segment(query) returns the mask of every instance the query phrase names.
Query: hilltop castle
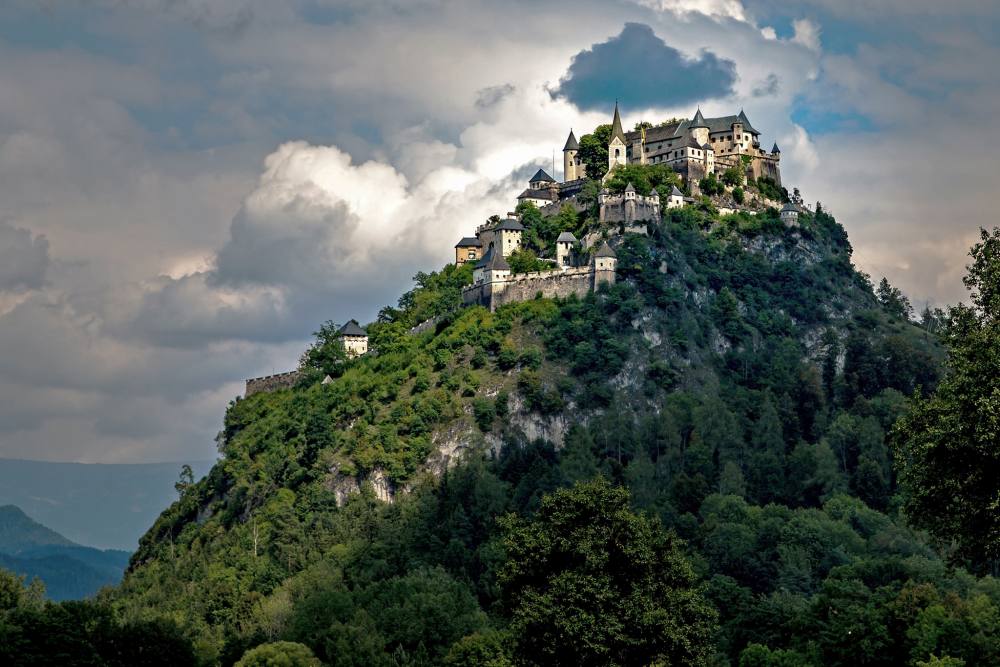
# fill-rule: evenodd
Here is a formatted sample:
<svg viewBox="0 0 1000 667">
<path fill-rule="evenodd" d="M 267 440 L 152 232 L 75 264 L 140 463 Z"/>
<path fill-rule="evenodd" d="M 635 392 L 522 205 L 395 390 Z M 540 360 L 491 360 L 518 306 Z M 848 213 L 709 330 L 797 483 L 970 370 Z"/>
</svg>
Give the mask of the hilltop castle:
<svg viewBox="0 0 1000 667">
<path fill-rule="evenodd" d="M 609 142 L 607 170 L 601 174 L 590 174 L 591 179 L 600 176 L 606 181 L 616 166 L 632 164 L 665 164 L 680 175 L 693 194 L 698 194 L 700 180 L 711 174 L 720 173 L 730 168 L 740 169 L 747 179 L 771 178 L 780 186 L 780 150 L 775 142 L 770 153 L 760 147 L 760 135 L 742 110 L 736 115 L 711 118 L 704 117 L 699 108 L 691 120 L 674 120 L 658 126 L 643 124 L 636 130 L 625 133 L 617 102 L 614 109 Z M 564 182 L 560 183 L 540 169 L 529 182 L 529 187 L 518 196 L 518 201 L 531 201 L 546 213 L 556 212 L 563 201 L 574 198 L 580 191 L 588 176 L 587 168 L 580 156 L 580 144 L 571 129 L 563 149 Z M 635 220 L 657 219 L 660 202 L 636 195 L 612 195 L 606 192 L 601 203 L 601 220 L 628 222 Z M 683 205 L 683 195 L 678 191 L 671 196 L 666 208 Z"/>
</svg>

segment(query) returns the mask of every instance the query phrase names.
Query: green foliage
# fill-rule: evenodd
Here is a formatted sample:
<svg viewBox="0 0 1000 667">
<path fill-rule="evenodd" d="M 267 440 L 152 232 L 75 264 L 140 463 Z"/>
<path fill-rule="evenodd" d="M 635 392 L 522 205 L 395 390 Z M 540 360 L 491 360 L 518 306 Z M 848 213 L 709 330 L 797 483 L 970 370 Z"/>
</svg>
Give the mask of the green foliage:
<svg viewBox="0 0 1000 667">
<path fill-rule="evenodd" d="M 236 663 L 235 667 L 320 667 L 320 662 L 307 646 L 294 642 L 281 641 L 260 645 L 250 650 Z"/>
<path fill-rule="evenodd" d="M 781 202 L 785 202 L 789 201 L 787 189 L 778 185 L 772 178 L 766 176 L 755 179 L 750 185 L 756 189 L 764 197 L 773 201 Z"/>
<path fill-rule="evenodd" d="M 745 184 L 744 183 L 745 177 L 744 171 L 739 167 L 729 167 L 723 171 L 721 178 L 722 183 L 727 186 L 733 187 Z"/>
<path fill-rule="evenodd" d="M 680 176 L 667 165 L 663 164 L 647 165 L 637 164 L 617 165 L 604 185 L 613 193 L 622 194 L 631 182 L 639 195 L 648 196 L 654 188 L 663 199 L 671 192 L 672 186 L 681 186 Z"/>
<path fill-rule="evenodd" d="M 531 522 L 508 516 L 503 522 L 506 560 L 498 575 L 517 655 L 523 661 L 557 665 L 623 665 L 646 664 L 668 659 L 676 665 L 705 665 L 710 654 L 715 613 L 694 587 L 696 579 L 675 538 L 664 532 L 656 523 L 630 512 L 628 492 L 601 481 L 583 482 L 547 497 Z"/>
<path fill-rule="evenodd" d="M 868 282 L 854 270 L 844 229 L 820 207 L 793 238 L 775 212 L 721 219 L 707 206 L 668 210 L 649 237 L 627 235 L 616 244 L 619 281 L 583 298 L 535 299 L 490 311 L 454 305 L 470 269 L 418 275 L 418 286 L 369 328 L 379 353 L 351 361 L 334 381 L 233 401 L 218 441 L 223 459 L 206 479 L 193 483 L 143 538 L 123 587 L 109 595 L 123 622 L 166 616 L 178 620 L 203 661 L 232 664 L 254 646 L 283 640 L 303 643 L 324 663 L 338 665 L 520 664 L 540 661 L 547 634 L 565 624 L 565 637 L 587 637 L 567 648 L 565 661 L 649 664 L 685 632 L 698 635 L 669 657 L 711 655 L 717 664 L 911 664 L 947 654 L 975 665 L 996 665 L 1000 588 L 995 580 L 947 568 L 935 549 L 897 517 L 898 491 L 884 437 L 916 388 L 936 386 L 940 355 L 936 334 L 886 313 Z M 525 435 L 532 424 L 565 424 L 561 446 Z M 436 446 L 448 453 L 453 442 L 466 454 L 434 478 Z M 554 230 L 524 207 L 540 245 Z M 429 314 L 438 319 L 421 335 L 407 331 Z M 694 609 L 696 622 L 657 627 Z M 704 630 L 713 605 L 721 616 L 717 632 Z M 375 489 L 396 492 L 391 505 L 375 498 Z"/>
<path fill-rule="evenodd" d="M 709 196 L 721 194 L 725 192 L 725 186 L 723 182 L 719 180 L 714 173 L 710 173 L 699 181 L 699 188 L 702 194 Z"/>
<path fill-rule="evenodd" d="M 608 162 L 608 145 L 610 140 L 611 124 L 603 124 L 596 127 L 593 133 L 582 135 L 579 141 L 580 147 L 578 156 L 586 167 L 586 172 L 589 178 L 596 179 L 604 175 L 607 170 Z"/>
<path fill-rule="evenodd" d="M 944 338 L 948 353 L 946 376 L 931 396 L 915 398 L 907 414 L 899 421 L 892 435 L 897 453 L 896 461 L 908 516 L 914 524 L 926 528 L 943 541 L 956 545 L 955 559 L 966 561 L 977 569 L 994 569 L 1000 560 L 1000 516 L 995 509 L 1000 492 L 1000 424 L 997 420 L 1000 409 L 1000 246 L 1000 229 L 982 230 L 980 240 L 970 251 L 973 261 L 964 281 L 972 294 L 972 306 L 960 305 L 951 308 Z"/>
<path fill-rule="evenodd" d="M 511 268 L 512 273 L 515 274 L 544 271 L 553 270 L 557 268 L 555 264 L 550 261 L 540 260 L 531 249 L 523 248 L 514 251 L 508 256 L 507 260 Z"/>
<path fill-rule="evenodd" d="M 908 320 L 912 314 L 912 307 L 907 297 L 897 288 L 890 285 L 887 279 L 883 277 L 876 291 L 876 295 L 881 305 L 891 316 Z"/>
<path fill-rule="evenodd" d="M 737 186 L 732 189 L 732 194 L 734 201 L 738 204 L 743 204 L 745 201 L 745 193 L 742 187 Z"/>
<path fill-rule="evenodd" d="M 325 375 L 336 375 L 340 373 L 343 365 L 348 359 L 339 331 L 340 325 L 332 321 L 327 321 L 313 334 L 316 338 L 315 342 L 310 346 L 302 356 L 300 362 L 300 369 L 321 378 Z"/>
</svg>

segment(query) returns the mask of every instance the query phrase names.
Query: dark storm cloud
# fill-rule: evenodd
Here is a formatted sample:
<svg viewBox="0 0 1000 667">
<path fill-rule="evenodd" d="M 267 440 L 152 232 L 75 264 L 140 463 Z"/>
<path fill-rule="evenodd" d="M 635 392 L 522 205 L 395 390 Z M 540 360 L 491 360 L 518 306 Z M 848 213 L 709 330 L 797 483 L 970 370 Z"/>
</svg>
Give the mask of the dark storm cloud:
<svg viewBox="0 0 1000 667">
<path fill-rule="evenodd" d="M 552 93 L 556 97 L 563 97 L 582 110 L 604 109 L 609 98 L 618 98 L 631 107 L 662 107 L 686 104 L 729 94 L 736 79 L 736 64 L 704 50 L 699 58 L 689 59 L 657 37 L 648 25 L 627 22 L 621 33 L 605 42 L 596 44 L 574 56 L 567 74 Z"/>
<path fill-rule="evenodd" d="M 46 270 L 49 264 L 49 242 L 43 235 L 33 235 L 29 230 L 15 227 L 7 223 L 0 223 L 0 290 L 36 289 L 44 284 Z"/>
</svg>

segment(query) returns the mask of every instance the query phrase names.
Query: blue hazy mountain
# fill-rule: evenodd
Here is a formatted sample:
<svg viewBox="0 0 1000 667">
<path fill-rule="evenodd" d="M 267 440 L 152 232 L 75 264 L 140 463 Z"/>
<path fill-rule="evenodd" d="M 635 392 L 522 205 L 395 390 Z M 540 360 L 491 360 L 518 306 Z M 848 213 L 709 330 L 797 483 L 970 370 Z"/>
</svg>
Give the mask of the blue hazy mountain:
<svg viewBox="0 0 1000 667">
<path fill-rule="evenodd" d="M 122 550 L 101 550 L 79 545 L 32 519 L 15 505 L 0 506 L 0 567 L 31 579 L 37 577 L 45 583 L 47 595 L 54 600 L 76 599 L 93 596 L 101 587 L 118 583 L 128 562 L 129 552 Z"/>
<path fill-rule="evenodd" d="M 11 504 L 21 508 L 26 514 L 70 541 L 103 549 L 135 549 L 139 538 L 149 527 L 160 513 L 177 498 L 174 484 L 178 479 L 182 463 L 120 464 L 95 464 L 61 463 L 8 459 L 0 459 L 0 505 Z M 212 462 L 190 462 L 197 479 L 210 469 Z"/>
</svg>

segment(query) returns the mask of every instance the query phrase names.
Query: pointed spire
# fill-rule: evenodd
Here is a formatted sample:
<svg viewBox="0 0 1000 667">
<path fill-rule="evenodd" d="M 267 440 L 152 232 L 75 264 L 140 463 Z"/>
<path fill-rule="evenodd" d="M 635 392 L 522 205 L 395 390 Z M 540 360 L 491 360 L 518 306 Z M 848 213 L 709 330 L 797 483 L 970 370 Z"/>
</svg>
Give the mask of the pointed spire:
<svg viewBox="0 0 1000 667">
<path fill-rule="evenodd" d="M 671 196 L 674 196 L 683 197 L 683 193 L 678 189 L 676 185 L 673 185 L 672 188 L 671 192 Z"/>
<path fill-rule="evenodd" d="M 571 128 L 570 132 L 562 152 L 565 152 L 571 150 L 579 150 L 579 144 Z"/>
<path fill-rule="evenodd" d="M 775 142 L 772 147 L 771 152 L 773 154 L 780 154 L 780 150 L 776 142 Z"/>
<path fill-rule="evenodd" d="M 622 127 L 617 100 L 616 100 L 610 139 L 619 138 L 624 145 L 625 142 L 625 136 Z"/>
<path fill-rule="evenodd" d="M 630 180 L 627 185 L 625 189 L 625 193 L 632 192 L 636 192 L 636 191 L 632 182 Z"/>
<path fill-rule="evenodd" d="M 699 106 L 694 117 L 690 123 L 687 129 L 702 128 L 707 128 L 708 126 L 703 115 L 700 110 L 700 106 Z"/>
<path fill-rule="evenodd" d="M 743 109 L 741 108 L 740 112 L 737 119 L 745 125 L 749 126 L 749 121 L 745 114 Z"/>
</svg>

